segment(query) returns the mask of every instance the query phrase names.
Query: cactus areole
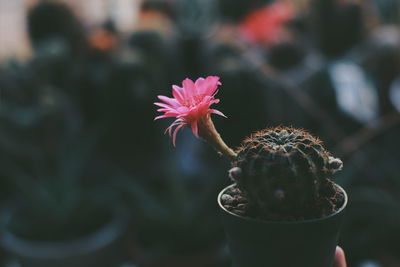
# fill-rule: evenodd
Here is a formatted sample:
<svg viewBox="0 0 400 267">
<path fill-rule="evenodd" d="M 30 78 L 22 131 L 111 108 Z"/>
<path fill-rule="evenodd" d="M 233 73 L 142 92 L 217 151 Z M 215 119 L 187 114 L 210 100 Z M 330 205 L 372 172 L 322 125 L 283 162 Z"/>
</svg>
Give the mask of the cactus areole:
<svg viewBox="0 0 400 267">
<path fill-rule="evenodd" d="M 239 148 L 235 151 L 226 145 L 216 130 L 210 116 L 213 113 L 224 115 L 220 112 L 208 107 L 219 102 L 214 97 L 218 91 L 217 87 L 221 84 L 217 76 L 211 76 L 204 79 L 200 78 L 195 82 L 185 79 L 181 87 L 173 86 L 173 96 L 176 98 L 158 97 L 166 103 L 155 103 L 165 114 L 156 118 L 176 117 L 176 119 L 168 129 L 170 135 L 172 127 L 177 127 L 173 135 L 173 141 L 175 145 L 176 132 L 184 126 L 190 127 L 195 135 L 211 144 L 218 152 L 231 160 L 233 166 L 229 171 L 229 177 L 237 184 L 221 196 L 221 202 L 225 209 L 235 214 L 266 221 L 297 221 L 318 218 L 330 215 L 343 206 L 345 196 L 331 180 L 333 174 L 342 168 L 341 160 L 333 157 L 322 145 L 321 141 L 306 131 L 288 127 L 267 128 L 254 133 L 244 140 Z"/>
</svg>

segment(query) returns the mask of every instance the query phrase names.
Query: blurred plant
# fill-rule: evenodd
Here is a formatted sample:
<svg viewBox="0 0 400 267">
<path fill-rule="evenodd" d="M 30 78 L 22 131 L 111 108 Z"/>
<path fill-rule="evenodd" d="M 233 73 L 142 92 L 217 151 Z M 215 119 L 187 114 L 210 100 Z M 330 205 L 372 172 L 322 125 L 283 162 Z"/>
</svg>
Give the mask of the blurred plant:
<svg viewBox="0 0 400 267">
<path fill-rule="evenodd" d="M 219 225 L 215 223 L 219 213 L 215 205 L 215 196 L 224 183 L 223 179 L 225 171 L 219 166 L 211 167 L 218 157 L 211 150 L 195 149 L 194 155 L 196 163 L 200 165 L 197 171 L 187 171 L 188 166 L 178 158 L 165 153 L 158 167 L 160 169 L 158 177 L 151 177 L 148 173 L 145 180 L 138 177 L 131 177 L 122 172 L 116 173 L 117 181 L 115 185 L 121 193 L 120 195 L 132 212 L 132 219 L 135 229 L 132 236 L 133 243 L 131 251 L 135 258 L 145 262 L 171 259 L 199 253 L 208 252 L 216 253 L 217 249 L 221 247 L 222 239 L 222 232 Z M 183 157 L 192 157 L 186 153 Z"/>
<path fill-rule="evenodd" d="M 400 200 L 398 197 L 400 193 L 400 186 L 398 178 L 393 178 L 390 183 L 392 188 L 389 190 L 376 183 L 353 186 L 348 190 L 351 197 L 349 204 L 349 208 L 343 228 L 341 244 L 347 252 L 349 266 L 355 266 L 364 260 L 371 259 L 384 266 L 398 266 L 400 259 L 398 254 L 399 248 L 398 241 L 400 237 L 400 217 L 398 211 L 400 208 Z"/>
<path fill-rule="evenodd" d="M 280 41 L 280 39 L 285 38 L 284 27 L 285 23 L 286 23 L 295 16 L 294 9 L 293 5 L 289 2 L 285 1 L 278 1 L 264 8 L 256 10 L 248 15 L 243 21 L 239 27 L 240 32 L 246 40 L 253 43 L 257 43 L 262 45 L 269 46 L 273 45 Z"/>
<path fill-rule="evenodd" d="M 367 259 L 371 259 L 383 266 L 397 266 L 400 261 L 398 256 L 399 246 L 397 241 L 400 237 L 400 219 L 398 211 L 400 206 L 400 181 L 398 173 L 398 160 L 400 156 L 399 143 L 397 139 L 400 131 L 400 113 L 391 113 L 373 121 L 346 138 L 335 148 L 346 159 L 347 169 L 338 176 L 338 180 L 347 190 L 350 196 L 349 206 L 344 224 L 341 243 L 348 254 L 349 265 L 354 266 Z"/>
<path fill-rule="evenodd" d="M 31 8 L 28 13 L 27 24 L 29 37 L 34 48 L 36 49 L 43 43 L 51 39 L 61 39 L 68 44 L 71 54 L 76 55 L 82 54 L 88 47 L 88 43 L 81 23 L 75 15 L 66 4 L 47 0 L 44 0 Z"/>
<path fill-rule="evenodd" d="M 111 197 L 102 184 L 85 183 L 82 179 L 89 175 L 84 170 L 87 164 L 90 148 L 87 147 L 94 138 L 81 138 L 84 144 L 66 144 L 66 151 L 62 151 L 50 166 L 36 163 L 32 172 L 27 174 L 21 167 L 11 162 L 3 161 L 8 167 L 5 176 L 14 180 L 17 193 L 15 207 L 10 212 L 6 227 L 14 233 L 23 237 L 36 240 L 62 240 L 78 238 L 97 229 L 108 221 L 112 215 Z"/>
<path fill-rule="evenodd" d="M 95 128 L 91 130 L 82 130 L 75 108 L 64 94 L 51 90 L 40 92 L 40 97 L 35 100 L 38 102 L 25 105 L 18 103 L 13 103 L 11 99 L 4 100 L 0 106 L 0 122 L 2 126 L 0 133 L 1 166 L 0 175 L 14 185 L 15 192 L 13 205 L 2 218 L 5 225 L 9 230 L 22 237 L 41 240 L 62 240 L 76 238 L 95 230 L 109 220 L 112 215 L 111 204 L 112 194 L 104 189 L 105 182 L 89 180 L 94 178 L 101 179 L 107 175 L 104 168 L 99 168 L 92 165 L 96 162 L 95 152 L 99 139 L 104 133 L 104 128 Z"/>
<path fill-rule="evenodd" d="M 217 10 L 216 1 L 212 0 L 177 0 L 177 25 L 182 34 L 186 38 L 197 38 L 202 37 L 209 36 L 216 24 L 218 18 L 217 14 Z"/>
<path fill-rule="evenodd" d="M 345 53 L 359 43 L 366 37 L 367 31 L 367 22 L 365 14 L 365 10 L 366 6 L 369 1 L 349 1 L 327 0 L 313 0 L 312 5 L 312 12 L 313 26 L 316 31 L 317 37 L 317 41 L 321 51 L 327 56 L 333 58 L 342 56 Z"/>
<path fill-rule="evenodd" d="M 395 24 L 399 22 L 400 16 L 400 6 L 398 1 L 394 0 L 372 0 L 371 2 L 374 6 L 375 12 L 377 12 L 379 16 L 379 18 L 382 23 L 389 24 Z"/>
<path fill-rule="evenodd" d="M 391 86 L 400 74 L 400 34 L 397 26 L 382 26 L 375 30 L 367 41 L 365 47 L 362 51 L 362 65 L 370 76 L 370 77 L 377 89 L 379 105 L 379 115 L 385 115 L 396 110 L 390 98 L 390 92 Z"/>
<path fill-rule="evenodd" d="M 100 27 L 95 30 L 90 34 L 89 39 L 90 43 L 93 48 L 105 53 L 112 52 L 115 48 L 117 45 L 118 38 L 118 33 L 115 25 L 113 21 L 112 20 L 108 20 Z"/>
<path fill-rule="evenodd" d="M 129 51 L 121 55 L 121 63 L 127 63 L 129 54 L 136 64 L 139 63 L 141 67 L 146 73 L 146 76 L 152 76 L 146 79 L 149 84 L 150 80 L 157 88 L 164 86 L 173 76 L 176 67 L 176 58 L 171 55 L 176 48 L 170 45 L 166 39 L 160 34 L 155 31 L 147 30 L 141 30 L 133 33 L 128 40 Z M 154 89 L 152 90 L 148 89 L 147 94 L 153 93 Z M 173 64 L 175 68 L 170 68 L 171 64 Z M 132 82 L 132 77 L 129 76 Z"/>
<path fill-rule="evenodd" d="M 273 1 L 269 0 L 251 0 L 247 1 L 235 0 L 218 0 L 219 8 L 220 13 L 222 18 L 230 22 L 238 22 L 242 20 L 246 15 L 255 9 L 266 5 L 271 2 Z"/>
</svg>

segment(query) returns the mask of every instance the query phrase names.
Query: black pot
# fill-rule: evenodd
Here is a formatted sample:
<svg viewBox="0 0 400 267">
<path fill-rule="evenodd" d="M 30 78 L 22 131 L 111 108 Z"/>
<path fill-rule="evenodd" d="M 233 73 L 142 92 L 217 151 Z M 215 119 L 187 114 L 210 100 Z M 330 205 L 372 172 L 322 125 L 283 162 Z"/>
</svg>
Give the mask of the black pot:
<svg viewBox="0 0 400 267">
<path fill-rule="evenodd" d="M 29 240 L 16 235 L 9 231 L 4 231 L 0 233 L 0 245 L 7 253 L 10 261 L 18 263 L 18 266 L 27 267 L 92 267 L 90 266 L 102 267 L 119 266 L 126 259 L 125 246 L 125 236 L 127 232 L 128 220 L 123 213 L 115 212 L 111 221 L 93 233 L 75 240 L 65 241 L 43 241 Z"/>
<path fill-rule="evenodd" d="M 336 185 L 344 195 L 344 202 L 342 207 L 335 213 L 326 217 L 309 220 L 290 222 L 274 222 L 262 221 L 237 215 L 225 209 L 221 203 L 221 197 L 227 189 L 235 185 L 231 185 L 222 190 L 218 197 L 218 203 L 221 211 L 222 223 L 224 227 L 231 253 L 233 267 L 332 267 L 336 247 L 338 242 L 339 232 L 345 208 L 347 204 L 347 194 L 340 186 Z"/>
</svg>

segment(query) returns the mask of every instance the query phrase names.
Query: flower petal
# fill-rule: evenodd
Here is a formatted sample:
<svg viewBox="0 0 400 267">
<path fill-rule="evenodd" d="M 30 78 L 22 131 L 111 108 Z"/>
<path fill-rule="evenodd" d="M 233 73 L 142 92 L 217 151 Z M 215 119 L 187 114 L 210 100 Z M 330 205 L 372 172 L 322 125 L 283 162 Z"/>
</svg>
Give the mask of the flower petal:
<svg viewBox="0 0 400 267">
<path fill-rule="evenodd" d="M 160 95 L 156 97 L 160 98 L 159 99 L 168 104 L 174 107 L 176 107 L 180 106 L 176 99 L 167 97 L 165 96 Z"/>
<path fill-rule="evenodd" d="M 161 118 L 166 118 L 169 116 L 161 115 L 156 117 L 155 116 L 154 120 L 163 119 Z"/>
<path fill-rule="evenodd" d="M 185 106 L 180 106 L 182 107 L 178 107 L 177 110 L 179 113 L 184 113 L 189 112 L 190 108 L 189 108 Z"/>
<path fill-rule="evenodd" d="M 166 114 L 162 115 L 155 117 L 154 121 L 155 120 L 157 120 L 163 118 L 174 117 L 178 116 L 178 113 L 168 112 L 170 113 L 164 113 Z"/>
<path fill-rule="evenodd" d="M 216 114 L 224 117 L 227 118 L 223 113 L 215 109 L 210 109 L 209 112 L 210 113 Z"/>
<path fill-rule="evenodd" d="M 168 112 L 171 110 L 166 108 L 161 108 L 156 110 L 158 111 L 156 112 Z"/>
<path fill-rule="evenodd" d="M 198 138 L 199 138 L 198 131 L 198 124 L 197 120 L 193 121 L 191 124 L 191 128 L 194 135 Z"/>
<path fill-rule="evenodd" d="M 168 133 L 170 137 L 172 135 L 172 131 L 173 127 L 177 126 L 183 123 L 186 123 L 180 118 L 179 118 L 173 122 L 165 131 L 165 133 L 169 132 Z"/>
<path fill-rule="evenodd" d="M 221 85 L 221 83 L 219 81 L 220 77 L 216 76 L 208 76 L 206 79 L 207 88 L 206 89 L 204 92 L 206 95 L 213 95 L 219 85 Z"/>
<path fill-rule="evenodd" d="M 174 108 L 169 105 L 164 103 L 162 103 L 156 102 L 152 104 L 156 105 L 160 107 L 167 108 Z"/>
<path fill-rule="evenodd" d="M 176 136 L 179 130 L 187 124 L 181 124 L 174 130 L 173 137 L 173 145 L 175 148 L 176 144 Z"/>
<path fill-rule="evenodd" d="M 208 88 L 207 85 L 208 85 L 205 79 L 200 77 L 200 78 L 197 79 L 195 83 L 195 86 L 197 90 L 198 94 L 206 94 L 207 88 Z"/>
<path fill-rule="evenodd" d="M 173 88 L 172 93 L 175 99 L 182 105 L 185 103 L 184 95 L 183 93 L 183 89 L 178 86 L 174 85 L 171 87 Z"/>
<path fill-rule="evenodd" d="M 183 89 L 185 90 L 186 94 L 186 96 L 184 96 L 188 99 L 189 98 L 193 98 L 193 96 L 197 95 L 196 88 L 194 82 L 190 79 L 186 78 L 182 83 Z"/>
</svg>

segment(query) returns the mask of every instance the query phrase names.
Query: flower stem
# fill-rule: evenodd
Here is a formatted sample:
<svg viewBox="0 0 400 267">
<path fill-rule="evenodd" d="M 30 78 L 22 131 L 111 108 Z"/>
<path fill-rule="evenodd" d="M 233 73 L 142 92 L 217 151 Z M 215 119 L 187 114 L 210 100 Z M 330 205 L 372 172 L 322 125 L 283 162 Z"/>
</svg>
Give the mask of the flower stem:
<svg viewBox="0 0 400 267">
<path fill-rule="evenodd" d="M 198 121 L 199 132 L 199 136 L 212 145 L 218 152 L 227 157 L 230 159 L 233 159 L 237 157 L 237 155 L 231 148 L 227 146 L 216 129 L 211 119 L 210 115 L 208 115 Z"/>
</svg>

